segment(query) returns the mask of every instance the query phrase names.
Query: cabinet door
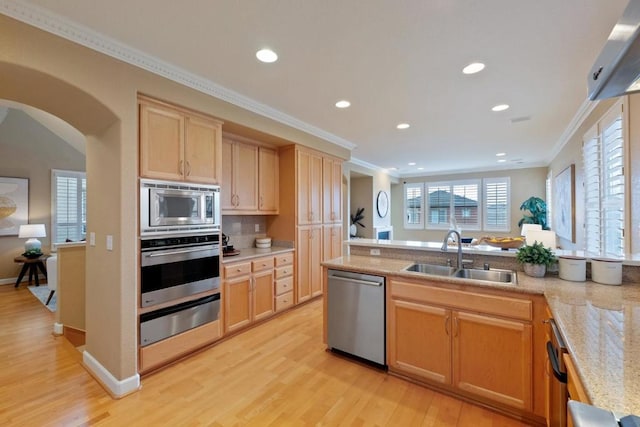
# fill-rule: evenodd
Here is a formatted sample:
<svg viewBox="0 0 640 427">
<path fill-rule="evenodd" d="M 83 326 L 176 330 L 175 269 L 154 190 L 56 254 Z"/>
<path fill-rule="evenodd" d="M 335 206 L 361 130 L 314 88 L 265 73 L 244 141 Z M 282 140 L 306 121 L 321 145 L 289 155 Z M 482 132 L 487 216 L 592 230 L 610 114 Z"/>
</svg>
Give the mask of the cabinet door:
<svg viewBox="0 0 640 427">
<path fill-rule="evenodd" d="M 140 107 L 140 176 L 149 178 L 173 180 L 182 180 L 184 169 L 184 130 L 185 124 L 184 115 L 177 111 L 151 103 L 141 102 Z"/>
<path fill-rule="evenodd" d="M 298 152 L 297 176 L 298 182 L 298 210 L 297 215 L 298 224 L 302 225 L 311 224 L 317 224 L 321 223 L 322 215 L 321 208 L 322 186 L 322 158 L 313 153 L 302 150 Z"/>
<path fill-rule="evenodd" d="M 274 301 L 274 270 L 272 269 L 253 274 L 253 294 L 252 298 L 253 302 L 253 317 L 255 321 L 270 316 L 275 312 Z"/>
<path fill-rule="evenodd" d="M 237 210 L 258 211 L 258 147 L 253 145 L 235 142 L 234 145 L 232 166 L 233 170 L 233 185 L 235 198 L 234 209 Z"/>
<path fill-rule="evenodd" d="M 322 251 L 322 226 L 316 226 L 311 229 L 310 239 L 309 262 L 310 267 L 309 271 L 310 277 L 309 279 L 310 283 L 311 298 L 323 294 L 321 261 Z"/>
<path fill-rule="evenodd" d="M 264 147 L 259 147 L 258 169 L 259 175 L 258 183 L 259 189 L 259 210 L 265 212 L 278 213 L 279 205 L 279 166 L 278 151 Z"/>
<path fill-rule="evenodd" d="M 326 157 L 323 160 L 323 221 L 325 223 L 335 223 L 342 221 L 342 161 Z"/>
<path fill-rule="evenodd" d="M 390 298 L 387 310 L 388 315 L 387 338 L 388 365 L 396 370 L 443 384 L 451 384 L 451 342 L 450 338 L 451 324 L 451 312 L 444 308 Z"/>
<path fill-rule="evenodd" d="M 185 177 L 188 181 L 215 184 L 219 184 L 221 180 L 221 165 L 222 165 L 220 148 L 221 138 L 221 125 L 217 122 L 196 117 L 187 117 L 185 125 L 185 145 L 184 158 L 185 162 L 184 169 Z"/>
<path fill-rule="evenodd" d="M 338 224 L 328 225 L 323 226 L 323 240 L 322 244 L 323 254 L 323 261 L 325 261 L 342 256 L 342 226 Z"/>
<path fill-rule="evenodd" d="M 251 295 L 251 276 L 241 276 L 243 277 L 225 280 L 224 285 L 225 327 L 226 332 L 234 331 L 248 325 L 251 321 L 252 316 L 250 299 Z"/>
<path fill-rule="evenodd" d="M 221 197 L 221 210 L 231 210 L 234 208 L 233 187 L 233 142 L 223 137 L 222 142 L 221 156 L 222 158 L 222 174 Z"/>
<path fill-rule="evenodd" d="M 321 236 L 321 226 L 313 227 L 300 227 L 298 230 L 298 236 L 297 267 L 297 288 L 296 301 L 301 302 L 311 298 L 322 293 L 322 281 L 320 260 L 322 247 Z"/>
<path fill-rule="evenodd" d="M 491 316 L 461 312 L 453 312 L 453 335 L 453 361 L 454 385 L 460 389 L 486 399 L 530 412 L 532 405 L 532 326 L 521 322 L 496 318 Z"/>
</svg>

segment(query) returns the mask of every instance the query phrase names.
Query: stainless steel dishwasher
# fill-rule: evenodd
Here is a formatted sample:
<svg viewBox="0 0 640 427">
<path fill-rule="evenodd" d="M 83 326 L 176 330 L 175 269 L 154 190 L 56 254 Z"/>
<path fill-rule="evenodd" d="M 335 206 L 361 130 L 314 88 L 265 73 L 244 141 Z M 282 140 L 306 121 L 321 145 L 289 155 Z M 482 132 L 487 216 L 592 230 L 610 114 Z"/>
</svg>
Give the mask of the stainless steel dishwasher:
<svg viewBox="0 0 640 427">
<path fill-rule="evenodd" d="M 353 355 L 380 365 L 386 365 L 385 349 L 386 345 L 385 320 L 385 277 L 337 270 L 328 270 L 327 313 L 327 339 L 329 348 Z"/>
</svg>

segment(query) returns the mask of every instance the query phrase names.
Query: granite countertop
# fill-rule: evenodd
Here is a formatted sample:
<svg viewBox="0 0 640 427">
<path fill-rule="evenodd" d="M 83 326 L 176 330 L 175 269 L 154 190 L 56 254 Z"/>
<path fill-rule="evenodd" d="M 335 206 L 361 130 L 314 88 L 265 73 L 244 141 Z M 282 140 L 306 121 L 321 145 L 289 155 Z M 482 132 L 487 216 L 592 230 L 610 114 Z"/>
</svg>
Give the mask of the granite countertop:
<svg viewBox="0 0 640 427">
<path fill-rule="evenodd" d="M 632 413 L 640 415 L 640 284 L 624 284 L 620 286 L 610 286 L 589 282 L 570 282 L 551 276 L 540 279 L 530 277 L 518 271 L 518 285 L 479 283 L 465 279 L 431 276 L 442 282 L 458 283 L 522 293 L 543 294 L 558 325 L 586 390 L 593 405 L 614 411 L 620 415 Z M 376 257 L 350 255 L 321 263 L 325 267 L 377 274 L 418 278 L 426 276 L 420 273 L 401 271 L 413 263 L 410 261 Z"/>
<path fill-rule="evenodd" d="M 222 264 L 228 263 L 247 260 L 249 259 L 289 252 L 293 251 L 294 249 L 290 247 L 274 246 L 270 248 L 263 249 L 253 248 L 247 248 L 239 249 L 240 254 L 231 256 L 225 256 L 223 253 L 222 260 Z"/>
</svg>

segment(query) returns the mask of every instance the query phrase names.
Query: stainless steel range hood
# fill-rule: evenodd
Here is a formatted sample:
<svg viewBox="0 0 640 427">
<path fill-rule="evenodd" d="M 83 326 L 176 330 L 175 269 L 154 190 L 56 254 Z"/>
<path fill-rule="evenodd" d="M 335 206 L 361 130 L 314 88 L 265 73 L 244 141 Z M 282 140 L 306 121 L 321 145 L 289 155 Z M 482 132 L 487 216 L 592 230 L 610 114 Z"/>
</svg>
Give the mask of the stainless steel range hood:
<svg viewBox="0 0 640 427">
<path fill-rule="evenodd" d="M 623 95 L 629 93 L 640 91 L 640 0 L 630 0 L 623 14 L 614 27 L 603 49 L 589 73 L 588 78 L 588 87 L 589 99 L 593 100 L 602 99 Z"/>
</svg>

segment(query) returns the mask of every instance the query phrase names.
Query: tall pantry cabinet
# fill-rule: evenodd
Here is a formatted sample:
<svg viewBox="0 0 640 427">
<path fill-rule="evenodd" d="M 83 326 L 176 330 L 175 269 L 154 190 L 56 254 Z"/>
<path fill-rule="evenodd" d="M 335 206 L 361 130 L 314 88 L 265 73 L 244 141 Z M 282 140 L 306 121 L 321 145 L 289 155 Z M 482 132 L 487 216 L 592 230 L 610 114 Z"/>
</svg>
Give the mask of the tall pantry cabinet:
<svg viewBox="0 0 640 427">
<path fill-rule="evenodd" d="M 277 240 L 295 241 L 296 252 L 295 265 L 296 274 L 294 300 L 299 303 L 322 294 L 322 271 L 320 262 L 328 256 L 333 257 L 341 256 L 342 186 L 342 160 L 302 146 L 294 145 L 280 148 L 280 215 L 268 218 L 268 234 Z M 326 241 L 327 237 L 332 240 Z"/>
</svg>

